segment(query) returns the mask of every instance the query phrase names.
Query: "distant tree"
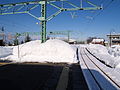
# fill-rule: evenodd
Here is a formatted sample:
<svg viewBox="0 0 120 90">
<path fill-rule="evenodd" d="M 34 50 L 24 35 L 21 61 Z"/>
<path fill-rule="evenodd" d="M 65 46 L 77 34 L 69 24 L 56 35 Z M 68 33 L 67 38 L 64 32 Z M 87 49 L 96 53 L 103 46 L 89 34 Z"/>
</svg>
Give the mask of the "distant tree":
<svg viewBox="0 0 120 90">
<path fill-rule="evenodd" d="M 3 28 L 2 26 L 1 31 L 4 32 L 4 27 Z"/>
<path fill-rule="evenodd" d="M 27 36 L 25 38 L 25 42 L 27 42 L 31 41 L 31 38 L 28 33 Z"/>
<path fill-rule="evenodd" d="M 12 46 L 13 45 L 9 42 L 8 41 L 8 46 Z"/>
<path fill-rule="evenodd" d="M 85 44 L 85 41 L 78 41 L 77 44 Z"/>
<path fill-rule="evenodd" d="M 19 41 L 17 37 L 16 37 L 14 41 L 14 45 L 19 45 Z"/>
<path fill-rule="evenodd" d="M 47 36 L 47 40 L 51 39 L 49 38 L 51 37 Z"/>
<path fill-rule="evenodd" d="M 0 46 L 5 46 L 5 42 L 2 40 L 0 40 Z"/>
<path fill-rule="evenodd" d="M 22 40 L 21 43 L 22 44 L 25 42 Z"/>
</svg>

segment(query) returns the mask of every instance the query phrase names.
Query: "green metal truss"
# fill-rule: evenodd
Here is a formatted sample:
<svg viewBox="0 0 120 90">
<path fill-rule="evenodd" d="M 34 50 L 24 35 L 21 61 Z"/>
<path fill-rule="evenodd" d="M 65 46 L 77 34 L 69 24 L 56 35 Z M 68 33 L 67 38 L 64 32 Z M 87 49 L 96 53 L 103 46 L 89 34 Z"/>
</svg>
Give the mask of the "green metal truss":
<svg viewBox="0 0 120 90">
<path fill-rule="evenodd" d="M 17 3 L 5 4 L 1 4 L 0 7 L 0 15 L 12 14 L 16 14 L 25 13 L 30 15 L 35 18 L 41 22 L 41 37 L 42 43 L 46 41 L 46 23 L 58 15 L 62 12 L 64 11 L 68 11 L 83 10 L 98 10 L 103 8 L 99 6 L 98 6 L 87 0 L 83 0 L 90 5 L 92 6 L 90 7 L 83 7 L 82 3 L 81 1 L 80 7 L 68 1 L 64 0 L 40 0 L 42 1 L 37 1 L 25 2 Z M 58 9 L 58 11 L 51 15 L 47 17 L 46 18 L 47 12 L 47 4 L 48 4 Z M 36 16 L 31 13 L 31 9 L 32 10 L 38 7 L 41 6 L 41 10 L 40 15 L 42 16 L 38 17 Z M 66 3 L 70 5 L 72 7 L 70 8 L 65 8 L 64 3 Z M 62 6 L 59 6 L 53 2 L 62 2 Z"/>
</svg>

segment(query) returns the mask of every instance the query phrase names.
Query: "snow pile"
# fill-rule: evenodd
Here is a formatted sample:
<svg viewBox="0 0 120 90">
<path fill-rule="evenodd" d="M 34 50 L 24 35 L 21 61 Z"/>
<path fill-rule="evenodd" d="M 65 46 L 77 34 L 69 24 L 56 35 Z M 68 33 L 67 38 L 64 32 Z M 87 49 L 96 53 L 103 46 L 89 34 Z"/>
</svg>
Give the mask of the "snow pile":
<svg viewBox="0 0 120 90">
<path fill-rule="evenodd" d="M 87 46 L 88 50 L 91 50 L 89 51 L 101 60 L 105 62 L 106 64 L 112 66 L 110 67 L 115 67 L 116 65 L 114 58 L 114 57 L 111 56 L 108 52 L 107 46 L 106 48 L 105 46 L 98 44 L 91 44 Z"/>
<path fill-rule="evenodd" d="M 116 57 L 120 56 L 120 45 L 112 45 L 111 48 L 108 49 L 110 55 L 111 55 L 115 57 Z"/>
<path fill-rule="evenodd" d="M 116 67 L 119 68 L 120 68 L 120 45 L 112 45 L 111 48 L 109 46 L 108 50 L 109 54 L 114 57 Z"/>
<path fill-rule="evenodd" d="M 4 46 L 0 47 L 0 58 L 7 56 L 12 54 L 12 48 L 8 47 L 2 47 Z"/>
<path fill-rule="evenodd" d="M 107 54 L 108 52 L 107 48 L 105 46 L 98 44 L 89 44 L 88 46 L 90 50 L 91 48 L 93 53 L 94 53 Z"/>
<path fill-rule="evenodd" d="M 18 46 L 15 46 L 13 49 L 13 55 L 7 56 L 9 57 L 3 58 L 6 59 L 11 60 L 17 62 L 66 62 L 71 63 L 75 62 L 76 58 L 76 52 L 69 44 L 65 42 L 60 40 L 55 40 L 56 39 L 52 40 L 49 40 L 42 44 L 40 43 L 41 41 L 39 40 L 33 41 L 20 45 L 19 46 L 19 59 L 18 56 Z"/>
</svg>

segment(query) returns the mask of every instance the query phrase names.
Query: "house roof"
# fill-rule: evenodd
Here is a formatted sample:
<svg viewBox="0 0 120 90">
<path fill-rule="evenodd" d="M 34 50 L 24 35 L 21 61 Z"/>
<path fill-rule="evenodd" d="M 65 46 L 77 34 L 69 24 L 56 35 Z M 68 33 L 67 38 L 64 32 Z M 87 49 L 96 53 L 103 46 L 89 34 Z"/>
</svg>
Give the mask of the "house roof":
<svg viewBox="0 0 120 90">
<path fill-rule="evenodd" d="M 105 40 L 103 39 L 93 39 L 92 42 L 103 42 Z"/>
</svg>

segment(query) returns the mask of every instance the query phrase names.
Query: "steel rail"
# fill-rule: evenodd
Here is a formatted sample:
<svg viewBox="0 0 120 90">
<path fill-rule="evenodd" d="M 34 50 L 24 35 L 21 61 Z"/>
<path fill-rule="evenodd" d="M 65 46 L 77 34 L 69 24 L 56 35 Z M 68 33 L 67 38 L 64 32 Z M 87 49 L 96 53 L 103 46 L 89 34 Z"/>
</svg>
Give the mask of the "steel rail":
<svg viewBox="0 0 120 90">
<path fill-rule="evenodd" d="M 89 53 L 91 52 L 89 52 L 84 48 L 83 52 L 85 53 L 83 54 L 87 56 L 85 57 L 89 57 L 88 58 L 100 71 L 110 80 L 112 80 L 110 81 L 116 85 L 116 86 L 120 88 L 120 85 L 113 80 L 109 75 L 96 64 L 87 54 L 88 53 L 92 56 L 95 57 L 91 54 Z M 89 67 L 86 62 L 85 63 L 84 56 L 83 57 L 82 53 L 80 53 L 83 60 L 86 66 L 92 75 L 94 79 L 95 78 L 90 69 L 89 68 Z M 101 87 L 99 83 L 97 82 L 98 86 L 100 86 Z M 85 49 L 87 52 L 86 54 Z M 97 81 L 96 79 L 94 80 Z M 97 58 L 96 59 L 97 61 Z"/>
<path fill-rule="evenodd" d="M 85 49 L 90 53 L 88 54 L 90 54 L 102 63 L 108 67 L 113 68 L 113 67 L 107 64 L 102 60 L 97 57 L 93 54 L 92 54 L 88 48 Z"/>
<path fill-rule="evenodd" d="M 80 50 L 80 54 L 83 61 L 88 70 L 93 78 L 100 89 L 101 90 L 102 90 L 102 88 L 99 83 L 96 79 L 94 75 L 93 76 L 92 72 L 89 67 L 85 61 L 84 57 L 81 52 Z"/>
</svg>

